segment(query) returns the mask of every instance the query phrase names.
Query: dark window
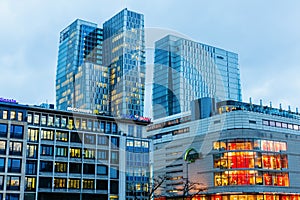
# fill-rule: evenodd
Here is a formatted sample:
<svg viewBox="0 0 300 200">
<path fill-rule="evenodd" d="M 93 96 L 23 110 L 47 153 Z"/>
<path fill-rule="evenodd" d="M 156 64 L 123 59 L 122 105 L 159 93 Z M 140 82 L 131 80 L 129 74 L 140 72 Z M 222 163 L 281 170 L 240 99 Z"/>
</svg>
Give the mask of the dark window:
<svg viewBox="0 0 300 200">
<path fill-rule="evenodd" d="M 16 176 L 7 176 L 7 185 L 6 189 L 9 190 L 20 190 L 20 177 Z"/>
<path fill-rule="evenodd" d="M 97 175 L 108 175 L 108 167 L 105 165 L 97 165 Z"/>
<path fill-rule="evenodd" d="M 0 141 L 0 154 L 5 155 L 6 153 L 6 141 Z"/>
<path fill-rule="evenodd" d="M 81 168 L 82 164 L 80 163 L 69 163 L 69 172 L 72 173 L 81 173 Z"/>
<path fill-rule="evenodd" d="M 21 159 L 8 159 L 8 172 L 12 172 L 19 173 L 21 172 Z"/>
<path fill-rule="evenodd" d="M 72 132 L 71 135 L 71 142 L 80 143 L 82 143 L 82 135 L 78 133 L 74 132 Z"/>
<path fill-rule="evenodd" d="M 10 142 L 9 154 L 12 155 L 20 155 L 21 157 L 22 153 L 22 143 L 20 142 Z"/>
<path fill-rule="evenodd" d="M 133 136 L 134 132 L 134 126 L 132 125 L 128 125 L 128 136 Z"/>
<path fill-rule="evenodd" d="M 41 145 L 41 155 L 46 156 L 53 156 L 53 146 L 45 145 Z"/>
<path fill-rule="evenodd" d="M 42 188 L 51 188 L 52 186 L 52 178 L 46 177 L 40 177 L 39 180 L 39 187 Z"/>
<path fill-rule="evenodd" d="M 108 122 L 106 124 L 106 131 L 104 132 L 108 133 L 111 133 L 111 124 L 112 123 Z"/>
<path fill-rule="evenodd" d="M 17 125 L 11 125 L 10 133 L 10 137 L 12 138 L 16 138 L 21 139 L 23 138 L 23 126 Z"/>
<path fill-rule="evenodd" d="M 136 136 L 140 138 L 142 138 L 142 127 L 141 126 L 137 126 L 137 131 L 136 129 L 137 135 Z"/>
<path fill-rule="evenodd" d="M 93 164 L 84 164 L 83 173 L 86 174 L 95 174 L 95 165 Z"/>
<path fill-rule="evenodd" d="M 119 186 L 118 188 L 119 185 L 119 182 L 117 181 L 110 181 L 110 193 L 114 194 L 118 194 L 119 190 Z"/>
<path fill-rule="evenodd" d="M 19 194 L 6 194 L 6 196 L 5 200 L 19 200 Z"/>
<path fill-rule="evenodd" d="M 98 150 L 97 153 L 97 159 L 100 160 L 108 160 L 108 151 L 106 150 Z"/>
<path fill-rule="evenodd" d="M 26 175 L 35 175 L 37 172 L 37 162 L 35 161 L 27 161 L 26 164 Z"/>
<path fill-rule="evenodd" d="M 117 151 L 112 151 L 111 154 L 111 163 L 114 164 L 118 164 L 119 162 L 119 152 Z"/>
<path fill-rule="evenodd" d="M 5 170 L 5 158 L 0 158 L 0 172 L 4 172 Z"/>
<path fill-rule="evenodd" d="M 52 172 L 53 170 L 53 162 L 51 161 L 41 161 L 40 164 L 40 171 L 43 172 Z"/>
<path fill-rule="evenodd" d="M 7 137 L 7 124 L 0 124 L 0 136 L 3 137 Z"/>
<path fill-rule="evenodd" d="M 117 124 L 115 123 L 113 123 L 112 126 L 112 133 L 114 133 L 114 134 L 118 132 Z"/>
<path fill-rule="evenodd" d="M 110 176 L 111 178 L 115 178 L 115 179 L 119 178 L 119 174 L 118 169 L 117 167 L 111 167 L 110 170 Z"/>
<path fill-rule="evenodd" d="M 96 183 L 96 189 L 99 190 L 107 190 L 108 188 L 108 181 L 106 180 L 97 180 Z"/>
</svg>

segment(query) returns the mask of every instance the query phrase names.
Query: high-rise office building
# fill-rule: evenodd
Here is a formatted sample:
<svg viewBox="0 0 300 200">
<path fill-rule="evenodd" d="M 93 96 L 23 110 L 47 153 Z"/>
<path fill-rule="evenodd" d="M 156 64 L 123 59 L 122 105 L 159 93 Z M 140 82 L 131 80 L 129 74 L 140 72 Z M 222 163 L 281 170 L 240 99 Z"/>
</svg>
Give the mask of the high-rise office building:
<svg viewBox="0 0 300 200">
<path fill-rule="evenodd" d="M 104 66 L 108 66 L 110 71 L 111 103 L 111 112 L 113 116 L 130 115 L 136 115 L 143 116 L 144 106 L 145 71 L 145 57 L 144 24 L 144 15 L 124 9 L 103 24 L 104 39 L 103 48 L 104 55 L 103 62 Z"/>
<path fill-rule="evenodd" d="M 98 65 L 102 65 L 102 48 L 103 36 L 102 29 L 97 28 L 97 24 L 77 19 L 60 33 L 60 38 L 59 47 L 57 68 L 56 79 L 56 104 L 58 109 L 63 110 L 67 110 L 68 107 L 81 107 L 87 104 L 87 108 L 91 107 L 90 103 L 91 104 L 97 103 L 91 99 L 83 103 L 77 102 L 75 97 L 79 94 L 75 95 L 75 86 L 76 88 L 75 77 L 78 72 L 79 74 L 79 67 L 82 66 L 81 71 L 87 69 L 84 65 L 86 63 L 92 63 Z M 82 95 L 86 95 L 83 92 Z"/>
<path fill-rule="evenodd" d="M 204 97 L 214 97 L 217 101 L 230 99 L 241 101 L 241 93 L 240 76 L 238 64 L 238 55 L 228 51 L 175 36 L 169 35 L 155 42 L 154 80 L 152 105 L 153 103 L 153 118 L 155 119 L 172 115 L 179 113 L 190 111 L 190 101 Z"/>
</svg>

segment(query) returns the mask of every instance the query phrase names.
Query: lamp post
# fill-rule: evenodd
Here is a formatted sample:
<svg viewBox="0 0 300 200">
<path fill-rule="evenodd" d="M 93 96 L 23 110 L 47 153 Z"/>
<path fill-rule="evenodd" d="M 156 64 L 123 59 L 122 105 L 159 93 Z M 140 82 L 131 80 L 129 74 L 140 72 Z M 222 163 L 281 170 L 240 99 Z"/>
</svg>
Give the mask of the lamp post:
<svg viewBox="0 0 300 200">
<path fill-rule="evenodd" d="M 183 197 L 188 196 L 189 194 L 189 175 L 188 177 L 189 173 L 188 166 L 190 163 L 196 162 L 194 161 L 199 158 L 199 154 L 194 148 L 190 148 L 186 150 L 184 157 L 184 161 L 186 161 L 186 181 L 183 193 Z"/>
</svg>

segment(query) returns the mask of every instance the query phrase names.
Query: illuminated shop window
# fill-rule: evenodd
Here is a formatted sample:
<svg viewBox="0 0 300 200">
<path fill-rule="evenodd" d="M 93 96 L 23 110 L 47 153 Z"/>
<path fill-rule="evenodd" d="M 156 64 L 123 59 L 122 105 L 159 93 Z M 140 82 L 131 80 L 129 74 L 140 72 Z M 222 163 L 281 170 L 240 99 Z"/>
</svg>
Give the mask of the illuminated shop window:
<svg viewBox="0 0 300 200">
<path fill-rule="evenodd" d="M 238 171 L 226 171 L 217 173 L 216 172 L 214 176 L 215 186 L 239 185 L 257 185 L 276 186 L 289 186 L 289 180 L 288 173 L 265 172 L 264 172 L 253 170 L 240 170 Z"/>
</svg>

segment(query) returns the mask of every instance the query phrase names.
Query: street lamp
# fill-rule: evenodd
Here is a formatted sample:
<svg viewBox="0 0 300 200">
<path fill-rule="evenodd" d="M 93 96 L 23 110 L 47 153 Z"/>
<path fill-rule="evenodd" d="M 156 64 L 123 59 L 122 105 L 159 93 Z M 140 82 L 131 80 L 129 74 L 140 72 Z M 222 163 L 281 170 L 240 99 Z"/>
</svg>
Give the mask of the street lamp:
<svg viewBox="0 0 300 200">
<path fill-rule="evenodd" d="M 187 149 L 184 156 L 184 160 L 186 161 L 186 183 L 184 188 L 183 195 L 184 197 L 189 195 L 189 187 L 188 166 L 189 164 L 195 162 L 195 160 L 199 158 L 199 154 L 194 148 L 191 148 Z"/>
</svg>

